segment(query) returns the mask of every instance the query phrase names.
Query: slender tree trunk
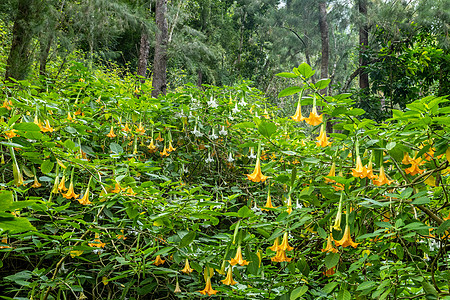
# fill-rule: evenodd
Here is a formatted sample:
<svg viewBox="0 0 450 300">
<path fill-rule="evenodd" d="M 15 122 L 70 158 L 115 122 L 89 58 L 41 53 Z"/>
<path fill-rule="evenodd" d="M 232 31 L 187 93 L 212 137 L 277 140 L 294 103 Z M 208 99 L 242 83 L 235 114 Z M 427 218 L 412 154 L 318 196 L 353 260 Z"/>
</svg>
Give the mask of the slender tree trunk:
<svg viewBox="0 0 450 300">
<path fill-rule="evenodd" d="M 156 97 L 161 94 L 166 95 L 167 80 L 166 76 L 167 56 L 168 32 L 168 25 L 166 17 L 167 5 L 167 0 L 157 0 L 156 5 L 155 18 L 157 27 L 156 36 L 156 40 L 154 60 L 153 68 L 153 86 L 152 97 Z"/>
<path fill-rule="evenodd" d="M 319 4 L 319 25 L 321 36 L 322 47 L 321 68 L 321 78 L 328 78 L 329 53 L 329 41 L 328 30 L 327 15 L 326 8 L 327 4 L 326 1 L 321 1 Z M 325 95 L 327 89 L 323 89 L 320 93 Z"/>
<path fill-rule="evenodd" d="M 25 79 L 28 74 L 32 62 L 31 59 L 31 53 L 30 48 L 33 32 L 31 24 L 33 17 L 33 9 L 35 0 L 18 0 L 18 9 L 13 28 L 11 49 L 7 61 L 7 65 L 5 75 L 5 79 L 12 79 L 21 80 Z"/>
<path fill-rule="evenodd" d="M 148 63 L 149 48 L 150 48 L 149 38 L 147 30 L 144 26 L 142 26 L 142 30 L 140 44 L 139 56 L 138 65 L 137 75 L 141 76 L 140 80 L 141 84 L 145 82 L 146 74 Z"/>
<path fill-rule="evenodd" d="M 47 76 L 46 67 L 47 62 L 54 36 L 53 33 L 49 33 L 49 35 L 46 40 L 41 41 L 40 44 L 39 68 L 39 74 L 42 76 Z"/>
<path fill-rule="evenodd" d="M 200 87 L 202 86 L 203 80 L 203 73 L 199 68 L 198 70 L 198 77 L 197 86 Z"/>
<path fill-rule="evenodd" d="M 367 0 L 358 0 L 358 7 L 360 15 L 362 19 L 362 22 L 359 27 L 359 37 L 360 53 L 360 57 L 359 59 L 360 65 L 363 69 L 359 76 L 359 83 L 360 89 L 369 89 L 369 78 L 368 73 L 364 70 L 367 65 L 368 61 L 367 60 L 366 53 L 368 46 L 368 36 L 367 13 Z"/>
</svg>

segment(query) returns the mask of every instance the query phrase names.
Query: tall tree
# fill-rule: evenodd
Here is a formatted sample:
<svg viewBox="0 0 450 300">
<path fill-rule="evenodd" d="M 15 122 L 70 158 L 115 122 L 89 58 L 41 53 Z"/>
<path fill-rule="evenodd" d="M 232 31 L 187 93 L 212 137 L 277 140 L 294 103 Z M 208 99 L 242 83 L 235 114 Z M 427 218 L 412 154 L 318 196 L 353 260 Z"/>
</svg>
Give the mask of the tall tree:
<svg viewBox="0 0 450 300">
<path fill-rule="evenodd" d="M 143 84 L 145 81 L 148 62 L 149 48 L 150 48 L 149 35 L 146 27 L 142 25 L 142 30 L 141 34 L 140 45 L 139 53 L 138 66 L 137 75 L 141 76 L 140 80 Z"/>
<path fill-rule="evenodd" d="M 369 88 L 369 77 L 368 72 L 364 69 L 368 63 L 367 56 L 367 52 L 369 41 L 368 35 L 369 31 L 367 23 L 367 0 L 358 0 L 358 9 L 360 14 L 361 20 L 359 27 L 359 38 L 360 54 L 359 58 L 360 66 L 362 69 L 359 75 L 359 86 L 362 90 Z"/>
<path fill-rule="evenodd" d="M 156 97 L 161 94 L 166 95 L 167 79 L 166 69 L 167 67 L 167 56 L 168 34 L 168 24 L 166 16 L 167 8 L 167 0 L 157 0 L 156 5 L 155 16 L 155 20 L 157 28 L 156 35 L 156 41 L 154 58 L 153 71 L 153 83 L 152 97 Z"/>
<path fill-rule="evenodd" d="M 37 0 L 19 0 L 17 10 L 16 17 L 14 23 L 12 35 L 12 42 L 9 55 L 7 61 L 7 65 L 5 75 L 5 79 L 12 79 L 21 80 L 25 79 L 29 71 L 32 62 L 31 51 L 30 47 L 34 32 L 32 24 L 34 20 Z"/>
<path fill-rule="evenodd" d="M 321 71 L 320 78 L 328 78 L 329 51 L 329 43 L 328 30 L 327 13 L 326 9 L 327 4 L 326 1 L 319 1 L 319 26 L 321 37 L 322 52 L 321 55 Z M 326 88 L 321 91 L 322 94 L 326 94 Z"/>
</svg>

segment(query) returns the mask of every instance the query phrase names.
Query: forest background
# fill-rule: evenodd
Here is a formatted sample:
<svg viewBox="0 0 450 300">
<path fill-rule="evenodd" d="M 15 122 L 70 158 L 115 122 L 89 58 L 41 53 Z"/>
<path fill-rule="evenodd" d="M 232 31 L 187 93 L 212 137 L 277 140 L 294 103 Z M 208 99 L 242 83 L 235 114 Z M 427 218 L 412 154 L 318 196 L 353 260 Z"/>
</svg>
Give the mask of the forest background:
<svg viewBox="0 0 450 300">
<path fill-rule="evenodd" d="M 216 297 L 226 299 L 375 299 L 450 298 L 448 236 L 450 213 L 448 208 L 450 113 L 447 97 L 450 93 L 450 2 L 442 0 L 378 1 L 319 1 L 299 0 L 207 1 L 3 0 L 0 4 L 0 71 L 1 75 L 0 142 L 2 179 L 0 185 L 0 282 L 3 299 L 143 299 Z"/>
</svg>

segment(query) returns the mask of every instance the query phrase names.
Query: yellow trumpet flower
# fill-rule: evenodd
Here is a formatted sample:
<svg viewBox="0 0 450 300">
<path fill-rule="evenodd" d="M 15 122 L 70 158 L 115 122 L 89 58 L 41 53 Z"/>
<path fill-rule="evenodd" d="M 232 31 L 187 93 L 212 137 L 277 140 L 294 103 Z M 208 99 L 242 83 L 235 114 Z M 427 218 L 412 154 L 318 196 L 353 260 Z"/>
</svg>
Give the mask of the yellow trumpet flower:
<svg viewBox="0 0 450 300">
<path fill-rule="evenodd" d="M 117 135 L 114 133 L 113 128 L 111 125 L 110 132 L 105 136 L 112 138 L 116 137 Z"/>
<path fill-rule="evenodd" d="M 223 284 L 228 285 L 233 285 L 237 283 L 237 282 L 233 280 L 232 275 L 232 266 L 229 266 L 227 273 L 227 275 L 225 279 L 223 280 L 221 280 Z"/>
<path fill-rule="evenodd" d="M 190 266 L 189 263 L 188 258 L 187 257 L 185 261 L 185 264 L 184 268 L 180 271 L 187 274 L 188 274 L 194 271 L 193 270 Z"/>
<path fill-rule="evenodd" d="M 327 138 L 326 131 L 324 129 L 324 123 L 321 127 L 321 130 L 319 136 L 315 139 L 317 139 L 316 145 L 321 147 L 325 147 L 331 144 L 332 143 L 328 141 L 328 136 Z"/>
<path fill-rule="evenodd" d="M 254 182 L 263 182 L 269 177 L 264 175 L 263 175 L 261 171 L 260 160 L 260 158 L 258 158 L 256 162 L 255 168 L 253 173 L 251 174 L 246 174 L 249 180 L 250 180 Z"/>
<path fill-rule="evenodd" d="M 318 115 L 317 110 L 315 105 L 310 113 L 309 117 L 305 118 L 305 122 L 312 126 L 316 126 L 322 123 L 323 119 L 323 115 Z"/>
<path fill-rule="evenodd" d="M 286 231 L 283 236 L 283 238 L 282 243 L 278 246 L 277 250 L 289 251 L 293 250 L 293 247 L 289 246 L 288 243 L 288 234 Z"/>
<path fill-rule="evenodd" d="M 71 181 L 69 185 L 69 189 L 68 189 L 66 194 L 62 194 L 63 197 L 67 199 L 71 199 L 72 198 L 77 199 L 79 196 L 79 194 L 75 194 L 74 189 L 73 182 Z"/>
<path fill-rule="evenodd" d="M 162 259 L 160 255 L 158 255 L 155 260 L 153 264 L 156 264 L 154 265 L 158 266 L 165 263 L 165 260 Z"/>
<path fill-rule="evenodd" d="M 351 246 L 354 248 L 356 248 L 359 243 L 356 243 L 352 241 L 350 233 L 350 228 L 347 223 L 344 232 L 344 234 L 341 240 L 337 241 L 335 241 L 335 245 L 338 246 L 346 247 Z"/>
<path fill-rule="evenodd" d="M 367 171 L 365 167 L 363 167 L 360 156 L 358 154 L 356 162 L 356 168 L 352 169 L 352 176 L 361 178 L 365 178 L 367 175 Z"/>
<path fill-rule="evenodd" d="M 211 283 L 211 279 L 212 278 L 208 277 L 206 279 L 206 285 L 204 289 L 198 292 L 204 295 L 209 294 L 207 295 L 211 295 L 210 296 L 215 294 L 219 291 L 212 289 Z"/>
<path fill-rule="evenodd" d="M 373 180 L 374 185 L 380 186 L 384 184 L 390 185 L 393 181 L 394 180 L 388 180 L 385 174 L 383 166 L 381 166 L 380 169 L 380 175 L 379 173 L 378 178 Z"/>
<path fill-rule="evenodd" d="M 232 266 L 238 264 L 242 266 L 248 265 L 249 263 L 249 262 L 243 259 L 242 254 L 241 246 L 239 245 L 236 252 L 235 257 L 230 260 L 230 263 Z"/>
<path fill-rule="evenodd" d="M 327 243 L 326 248 L 325 248 L 320 251 L 324 252 L 328 252 L 337 253 L 338 251 L 337 249 L 333 247 L 332 243 L 332 239 L 331 232 L 327 239 Z"/>
</svg>

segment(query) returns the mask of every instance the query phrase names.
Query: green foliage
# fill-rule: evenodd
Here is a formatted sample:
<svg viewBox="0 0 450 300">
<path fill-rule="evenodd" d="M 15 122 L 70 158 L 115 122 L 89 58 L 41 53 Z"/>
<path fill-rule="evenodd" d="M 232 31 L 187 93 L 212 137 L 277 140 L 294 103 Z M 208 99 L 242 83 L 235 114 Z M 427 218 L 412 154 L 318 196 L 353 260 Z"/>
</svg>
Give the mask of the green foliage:
<svg viewBox="0 0 450 300">
<path fill-rule="evenodd" d="M 448 282 L 446 241 L 448 233 L 447 209 L 450 155 L 447 98 L 431 96 L 416 100 L 384 123 L 361 118 L 365 110 L 353 108 L 354 102 L 347 94 L 322 97 L 318 92 L 329 83 L 327 79 L 313 83 L 314 70 L 305 64 L 279 76 L 295 80 L 294 88 L 285 93 L 301 92 L 299 105 L 316 105 L 340 133 L 327 134 L 322 123 L 302 126 L 287 116 L 277 117 L 277 108 L 268 105 L 261 92 L 244 82 L 235 86 L 180 87 L 162 98 L 151 98 L 149 85 L 118 76 L 113 72 L 91 71 L 74 61 L 63 74 L 64 80 L 53 83 L 23 81 L 16 84 L 4 83 L 0 127 L 0 144 L 2 148 L 1 218 L 2 252 L 1 284 L 8 297 L 38 298 L 83 297 L 111 299 L 176 297 L 198 299 L 201 292 L 225 298 L 298 299 L 411 297 L 420 294 L 430 297 L 447 296 Z M 237 283 L 231 286 L 222 283 L 231 264 L 235 264 L 230 273 Z M 11 227 L 9 222 L 19 221 L 29 227 Z M 312 111 L 306 122 L 311 123 L 315 118 Z M 174 293 L 178 284 L 182 292 Z"/>
</svg>

